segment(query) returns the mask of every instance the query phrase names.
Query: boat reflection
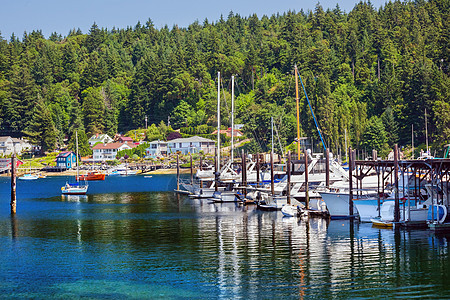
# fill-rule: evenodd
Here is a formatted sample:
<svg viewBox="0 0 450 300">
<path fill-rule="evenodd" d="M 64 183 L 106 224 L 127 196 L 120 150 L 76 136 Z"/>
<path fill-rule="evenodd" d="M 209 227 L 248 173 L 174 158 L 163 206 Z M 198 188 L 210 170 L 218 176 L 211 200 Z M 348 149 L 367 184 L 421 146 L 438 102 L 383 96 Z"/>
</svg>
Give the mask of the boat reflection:
<svg viewBox="0 0 450 300">
<path fill-rule="evenodd" d="M 88 200 L 88 196 L 86 195 L 76 195 L 62 194 L 61 197 L 62 201 L 73 202 L 87 202 Z"/>
</svg>

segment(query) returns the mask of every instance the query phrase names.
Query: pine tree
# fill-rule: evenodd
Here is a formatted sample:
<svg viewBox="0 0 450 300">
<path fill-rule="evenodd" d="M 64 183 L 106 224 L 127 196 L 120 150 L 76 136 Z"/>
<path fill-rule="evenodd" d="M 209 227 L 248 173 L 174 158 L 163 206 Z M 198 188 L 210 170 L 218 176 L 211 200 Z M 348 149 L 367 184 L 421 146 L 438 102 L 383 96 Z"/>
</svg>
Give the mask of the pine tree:
<svg viewBox="0 0 450 300">
<path fill-rule="evenodd" d="M 373 149 L 377 150 L 381 154 L 385 154 L 387 148 L 385 144 L 386 144 L 386 132 L 382 120 L 378 116 L 374 116 L 370 118 L 363 134 L 363 137 L 361 141 L 361 147 L 369 151 Z"/>
<path fill-rule="evenodd" d="M 85 132 L 84 130 L 75 130 L 78 134 L 78 153 L 80 157 L 82 157 L 92 155 L 92 150 L 90 146 L 88 141 L 88 137 Z M 71 138 L 68 145 L 68 150 L 72 151 L 76 154 L 76 134 L 74 133 Z"/>
<path fill-rule="evenodd" d="M 41 153 L 54 150 L 56 143 L 56 130 L 49 110 L 43 101 L 42 98 L 38 98 L 36 105 L 33 110 L 33 117 L 27 129 L 22 132 L 29 138 L 32 143 L 41 146 Z"/>
<path fill-rule="evenodd" d="M 90 87 L 82 92 L 83 103 L 82 106 L 82 111 L 85 118 L 85 127 L 88 134 L 102 133 L 104 128 L 104 118 L 105 108 L 103 100 L 100 92 L 100 88 L 94 88 Z"/>
<path fill-rule="evenodd" d="M 398 124 L 394 117 L 393 111 L 391 107 L 387 107 L 381 116 L 381 119 L 385 128 L 386 136 L 386 141 L 391 148 L 392 148 L 394 144 L 398 143 Z"/>
</svg>

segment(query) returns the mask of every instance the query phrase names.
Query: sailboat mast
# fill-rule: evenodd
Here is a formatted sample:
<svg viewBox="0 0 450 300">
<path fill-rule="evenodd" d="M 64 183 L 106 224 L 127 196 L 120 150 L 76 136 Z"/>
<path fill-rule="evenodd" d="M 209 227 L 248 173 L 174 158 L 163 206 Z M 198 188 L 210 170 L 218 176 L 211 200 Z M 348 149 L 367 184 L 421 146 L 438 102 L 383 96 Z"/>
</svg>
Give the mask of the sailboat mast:
<svg viewBox="0 0 450 300">
<path fill-rule="evenodd" d="M 271 145 L 272 149 L 271 147 L 272 154 L 274 151 L 274 134 L 273 121 L 273 117 L 271 117 L 271 137 L 272 135 Z"/>
<path fill-rule="evenodd" d="M 428 139 L 427 124 L 427 113 L 425 108 L 425 125 L 426 141 L 426 148 L 427 154 L 429 154 L 428 143 Z"/>
<path fill-rule="evenodd" d="M 232 107 L 231 112 L 231 161 L 233 161 L 234 157 L 234 79 L 235 79 L 233 75 L 232 78 L 232 94 L 231 103 Z"/>
<path fill-rule="evenodd" d="M 220 168 L 220 72 L 218 72 L 218 79 L 217 92 L 218 96 L 217 101 L 217 150 L 218 148 L 217 155 L 217 168 L 216 172 L 219 172 Z"/>
<path fill-rule="evenodd" d="M 345 129 L 345 146 L 346 160 L 347 164 L 349 162 L 348 159 L 348 155 L 347 140 L 347 130 L 345 127 L 344 131 Z"/>
<path fill-rule="evenodd" d="M 414 159 L 414 126 L 412 123 L 412 159 Z"/>
<path fill-rule="evenodd" d="M 300 126 L 299 105 L 298 86 L 298 79 L 297 72 L 298 74 L 297 66 L 296 64 L 294 68 L 295 72 L 295 77 L 296 95 L 296 101 L 297 119 L 297 146 L 298 160 L 300 160 Z"/>
<path fill-rule="evenodd" d="M 78 139 L 77 130 L 76 133 L 76 161 L 77 167 L 76 165 L 77 169 L 77 175 L 76 177 L 78 183 L 79 180 L 79 175 L 78 160 Z"/>
</svg>

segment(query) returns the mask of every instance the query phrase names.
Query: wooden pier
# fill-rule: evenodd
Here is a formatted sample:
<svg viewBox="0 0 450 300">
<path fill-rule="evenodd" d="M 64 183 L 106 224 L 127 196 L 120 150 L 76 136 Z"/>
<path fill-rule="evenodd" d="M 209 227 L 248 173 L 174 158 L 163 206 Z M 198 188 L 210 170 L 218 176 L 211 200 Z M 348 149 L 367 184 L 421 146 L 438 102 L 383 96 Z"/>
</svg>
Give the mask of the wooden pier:
<svg viewBox="0 0 450 300">
<path fill-rule="evenodd" d="M 444 206 L 448 212 L 450 205 L 450 192 L 449 188 L 450 174 L 450 159 L 403 160 L 361 160 L 355 161 L 354 167 L 355 171 L 354 177 L 357 181 L 357 187 L 360 191 L 364 188 L 362 182 L 363 178 L 375 172 L 379 177 L 379 179 L 377 191 L 381 198 L 385 196 L 385 189 L 387 186 L 394 187 L 395 197 L 394 223 L 403 227 L 414 228 L 428 227 L 433 230 L 450 230 L 450 217 L 448 216 L 443 220 L 436 220 L 434 213 L 435 209 L 429 209 L 430 216 L 428 218 L 427 223 L 414 221 L 405 216 L 404 220 L 400 220 L 400 204 L 404 205 L 404 212 L 408 207 L 407 203 L 416 205 L 425 200 L 425 196 L 422 192 L 427 188 L 432 193 L 427 197 L 431 198 L 431 207 Z M 409 186 L 408 183 L 402 182 L 402 199 L 399 198 L 399 180 L 405 181 L 405 173 L 407 178 L 413 178 L 413 186 Z M 401 179 L 398 178 L 399 173 L 403 175 Z"/>
</svg>

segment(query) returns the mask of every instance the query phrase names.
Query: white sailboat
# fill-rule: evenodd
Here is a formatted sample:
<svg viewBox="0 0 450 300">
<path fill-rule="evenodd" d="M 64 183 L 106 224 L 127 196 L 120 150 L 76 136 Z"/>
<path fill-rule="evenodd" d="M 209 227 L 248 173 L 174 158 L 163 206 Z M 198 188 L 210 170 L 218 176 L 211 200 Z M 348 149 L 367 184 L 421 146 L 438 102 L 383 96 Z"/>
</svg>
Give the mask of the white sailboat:
<svg viewBox="0 0 450 300">
<path fill-rule="evenodd" d="M 78 139 L 77 130 L 76 132 L 76 160 L 77 158 L 76 166 L 77 168 L 76 183 L 69 183 L 67 182 L 65 186 L 61 187 L 62 194 L 67 195 L 85 195 L 87 192 L 88 188 L 88 184 L 85 182 L 84 184 L 80 183 L 79 178 L 79 172 L 78 151 Z"/>
<path fill-rule="evenodd" d="M 35 180 L 39 178 L 39 176 L 35 174 L 32 174 L 31 171 L 31 160 L 30 161 L 30 169 L 28 174 L 25 174 L 19 177 L 18 178 L 18 179 L 23 180 Z M 31 156 L 30 158 L 31 159 Z"/>
</svg>

